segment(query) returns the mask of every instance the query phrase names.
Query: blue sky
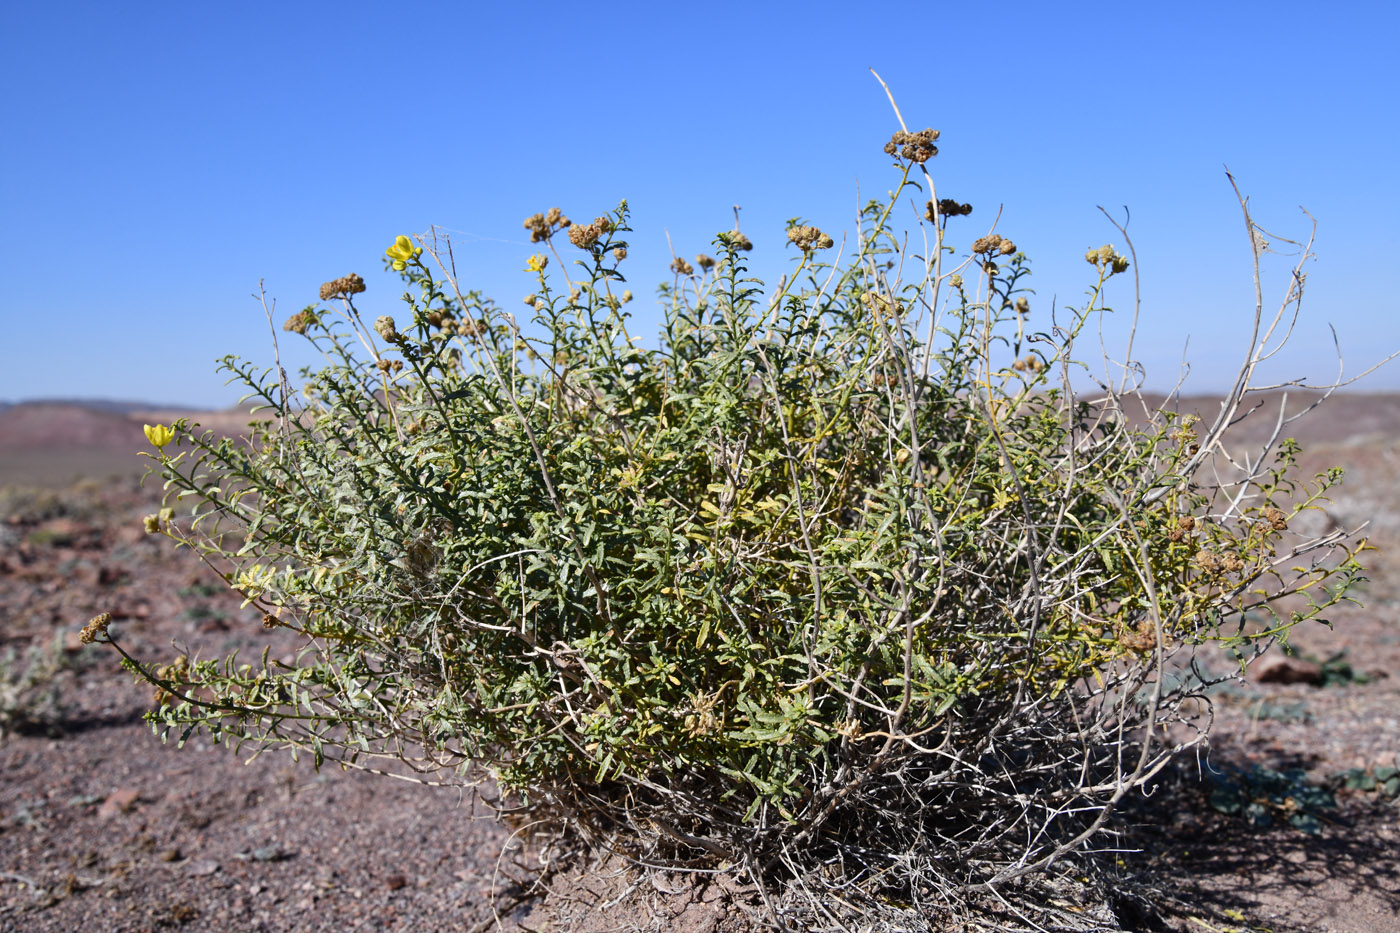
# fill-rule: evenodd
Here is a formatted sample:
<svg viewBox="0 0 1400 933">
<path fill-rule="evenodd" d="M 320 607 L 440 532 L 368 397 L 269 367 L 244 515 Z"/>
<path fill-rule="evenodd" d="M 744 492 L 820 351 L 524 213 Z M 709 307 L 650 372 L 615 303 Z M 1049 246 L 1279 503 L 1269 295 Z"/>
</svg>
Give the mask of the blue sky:
<svg viewBox="0 0 1400 933">
<path fill-rule="evenodd" d="M 1 35 L 0 234 L 8 272 L 0 281 L 0 399 L 90 395 L 219 407 L 237 400 L 213 366 L 225 352 L 271 362 L 268 326 L 252 294 L 263 279 L 281 320 L 315 300 L 319 283 L 355 270 L 370 282 L 359 306 L 368 314 L 396 313 L 401 288 L 380 266 L 392 237 L 438 224 L 454 234 L 465 281 L 514 311 L 532 287 L 523 217 L 554 205 L 585 221 L 628 198 L 635 222 L 628 271 L 638 332 L 655 330 L 654 286 L 669 278 L 666 232 L 684 257 L 707 249 L 739 203 L 756 270 L 775 281 L 794 252 L 782 249 L 784 219 L 798 214 L 841 238 L 862 199 L 883 196 L 896 178 L 880 148 L 897 125 L 870 66 L 888 80 L 912 128 L 939 127 L 941 154 L 931 163 L 941 194 L 975 204 L 974 228 L 1003 210 L 998 228 L 1033 258 L 1038 309 L 1079 301 L 1089 278 L 1082 252 L 1118 238 L 1095 207 L 1130 208 L 1145 298 L 1137 351 L 1155 388 L 1175 383 L 1188 337 L 1192 391 L 1218 391 L 1246 347 L 1252 291 L 1243 223 L 1223 171 L 1228 164 L 1264 225 L 1286 236 L 1307 235 L 1304 205 L 1320 224 L 1302 326 L 1271 376 L 1329 378 L 1337 368 L 1327 324 L 1335 324 L 1351 374 L 1400 347 L 1397 100 L 1400 84 L 1391 46 L 1400 26 L 1395 5 L 1363 2 L 1333 11 L 1312 3 L 998 4 L 872 3 L 562 4 L 377 3 L 175 4 L 54 3 L 11 5 Z M 1370 377 L 1360 388 L 1400 389 L 1399 364 Z M 283 339 L 284 363 L 311 359 Z M 1272 282 L 1282 282 L 1287 262 L 1274 257 Z"/>
</svg>

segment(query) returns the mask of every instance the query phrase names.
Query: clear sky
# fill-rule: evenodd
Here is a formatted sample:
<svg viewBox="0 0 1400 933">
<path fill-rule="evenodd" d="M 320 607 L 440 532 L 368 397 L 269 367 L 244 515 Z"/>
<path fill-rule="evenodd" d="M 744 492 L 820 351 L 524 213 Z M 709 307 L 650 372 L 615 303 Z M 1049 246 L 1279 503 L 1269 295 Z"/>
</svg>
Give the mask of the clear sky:
<svg viewBox="0 0 1400 933">
<path fill-rule="evenodd" d="M 359 305 L 370 316 L 398 311 L 399 284 L 381 266 L 393 236 L 439 225 L 455 234 L 464 279 L 513 311 L 532 288 L 523 218 L 554 205 L 585 221 L 628 198 L 636 227 L 627 264 L 637 332 L 655 330 L 654 286 L 669 278 L 667 230 L 680 255 L 692 257 L 732 224 L 737 203 L 757 271 L 774 281 L 796 252 L 782 248 L 784 219 L 799 215 L 841 238 L 861 200 L 884 195 L 896 177 L 880 149 L 897 125 L 870 66 L 888 80 L 912 128 L 940 128 L 939 194 L 974 203 L 973 227 L 992 220 L 1033 259 L 1036 309 L 1079 301 L 1089 279 L 1084 250 L 1119 239 L 1095 207 L 1130 208 L 1145 296 L 1137 353 L 1154 388 L 1174 384 L 1189 337 L 1190 390 L 1219 390 L 1246 347 L 1252 291 L 1244 226 L 1223 170 L 1228 164 L 1264 225 L 1285 236 L 1307 235 L 1303 205 L 1319 222 L 1303 323 L 1273 376 L 1328 378 L 1337 372 L 1328 323 L 1338 334 L 1350 374 L 1400 347 L 1400 129 L 1399 6 L 1386 2 L 1043 3 L 820 2 L 448 3 L 127 4 L 55 2 L 8 5 L 0 32 L 0 230 L 7 272 L 0 280 L 0 399 L 101 396 L 218 407 L 237 400 L 213 366 L 225 352 L 271 362 L 268 325 L 252 294 L 263 279 L 281 320 L 316 300 L 319 283 L 355 270 L 370 283 Z M 1400 363 L 1371 376 L 1360 388 L 1400 389 Z M 283 339 L 284 363 L 310 358 Z M 1288 265 L 1274 256 L 1273 283 L 1282 282 Z"/>
</svg>

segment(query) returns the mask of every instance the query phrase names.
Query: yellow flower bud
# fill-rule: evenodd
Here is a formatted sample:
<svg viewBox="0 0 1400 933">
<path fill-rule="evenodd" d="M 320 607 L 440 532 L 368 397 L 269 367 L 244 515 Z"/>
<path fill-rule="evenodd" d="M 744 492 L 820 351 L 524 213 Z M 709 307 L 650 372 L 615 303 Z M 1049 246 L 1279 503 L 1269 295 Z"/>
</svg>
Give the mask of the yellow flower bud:
<svg viewBox="0 0 1400 933">
<path fill-rule="evenodd" d="M 392 266 L 395 271 L 403 271 L 406 267 L 408 262 L 417 258 L 422 252 L 422 247 L 415 247 L 409 237 L 400 234 L 392 246 L 385 251 L 387 256 L 392 260 Z"/>
<path fill-rule="evenodd" d="M 548 262 L 548 257 L 542 254 L 537 253 L 531 255 L 527 261 L 527 270 L 536 273 L 543 271 L 546 267 Z"/>
<path fill-rule="evenodd" d="M 172 441 L 174 434 L 172 429 L 161 424 L 154 425 L 144 424 L 143 429 L 146 437 L 150 443 L 158 449 L 162 449 Z"/>
</svg>

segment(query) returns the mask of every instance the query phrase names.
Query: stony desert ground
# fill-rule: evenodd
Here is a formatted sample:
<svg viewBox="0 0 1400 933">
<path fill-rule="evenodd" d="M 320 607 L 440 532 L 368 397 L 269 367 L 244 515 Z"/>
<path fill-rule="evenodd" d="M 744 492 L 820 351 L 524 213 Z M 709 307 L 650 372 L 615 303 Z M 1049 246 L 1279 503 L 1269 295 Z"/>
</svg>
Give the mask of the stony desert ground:
<svg viewBox="0 0 1400 933">
<path fill-rule="evenodd" d="M 160 744 L 140 718 L 152 697 L 118 668 L 111 650 L 79 645 L 76 632 L 96 612 L 112 612 L 125 640 L 151 658 L 187 649 L 209 655 L 296 647 L 268 633 L 189 556 L 142 532 L 141 519 L 160 499 L 155 484 L 140 485 L 141 422 L 170 421 L 172 411 L 109 410 L 57 403 L 0 410 L 0 674 L 0 931 L 142 930 L 598 930 L 645 928 L 691 931 L 750 930 L 764 926 L 761 900 L 743 886 L 672 876 L 638 881 L 625 866 L 571 862 L 538 880 L 536 858 L 467 791 L 295 764 L 284 754 L 235 753 L 195 739 L 183 751 Z M 1122 898 L 1102 908 L 1104 930 L 1400 931 L 1400 778 L 1400 541 L 1400 395 L 1337 395 L 1298 425 L 1306 472 L 1341 464 L 1349 473 L 1323 519 L 1349 529 L 1367 522 L 1369 578 L 1358 599 L 1293 636 L 1297 656 L 1215 690 L 1215 731 L 1207 755 L 1183 763 L 1126 813 L 1107 854 L 1121 877 Z M 237 433 L 246 414 L 197 413 L 207 427 Z M 995 912 L 960 929 L 999 929 Z M 28 688 L 21 677 L 30 668 L 45 676 Z"/>
</svg>

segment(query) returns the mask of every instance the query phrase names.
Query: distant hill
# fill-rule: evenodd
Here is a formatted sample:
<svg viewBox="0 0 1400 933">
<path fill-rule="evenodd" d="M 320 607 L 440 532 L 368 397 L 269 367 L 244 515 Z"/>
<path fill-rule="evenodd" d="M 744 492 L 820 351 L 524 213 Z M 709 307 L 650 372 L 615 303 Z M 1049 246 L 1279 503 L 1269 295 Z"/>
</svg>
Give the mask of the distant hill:
<svg viewBox="0 0 1400 933">
<path fill-rule="evenodd" d="M 170 404 L 162 404 L 145 401 L 123 400 L 100 398 L 32 398 L 15 402 L 0 400 L 0 412 L 9 408 L 30 405 L 54 405 L 71 406 L 99 412 L 107 412 L 128 415 L 134 412 L 181 407 Z M 213 409 L 193 409 L 188 407 L 184 409 L 193 412 Z"/>
<path fill-rule="evenodd" d="M 76 404 L 57 402 L 27 402 L 9 407 L 0 413 L 0 450 L 22 448 L 128 448 L 135 452 L 144 442 L 140 428 L 125 413 L 111 409 L 97 409 Z"/>
<path fill-rule="evenodd" d="M 0 484 L 13 483 L 60 487 L 80 478 L 140 476 L 152 462 L 138 453 L 151 450 L 142 430 L 143 423 L 169 423 L 184 417 L 204 428 L 232 436 L 243 435 L 252 416 L 245 410 L 207 411 L 111 400 L 49 401 L 5 403 L 0 408 Z"/>
</svg>

